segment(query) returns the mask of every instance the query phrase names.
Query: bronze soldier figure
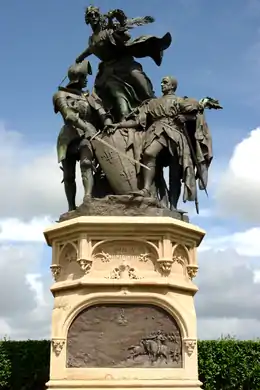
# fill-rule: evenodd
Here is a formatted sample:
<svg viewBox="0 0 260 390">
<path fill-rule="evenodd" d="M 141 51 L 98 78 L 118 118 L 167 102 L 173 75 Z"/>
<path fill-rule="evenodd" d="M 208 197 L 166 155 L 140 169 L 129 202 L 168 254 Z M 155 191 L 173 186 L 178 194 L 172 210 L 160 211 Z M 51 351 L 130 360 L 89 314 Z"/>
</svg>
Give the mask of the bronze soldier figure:
<svg viewBox="0 0 260 390">
<path fill-rule="evenodd" d="M 64 125 L 59 134 L 57 143 L 58 161 L 62 163 L 63 177 L 64 186 L 68 204 L 69 211 L 76 210 L 76 205 L 75 201 L 76 195 L 76 182 L 75 178 L 76 162 L 80 160 L 80 166 L 84 191 L 84 199 L 91 198 L 94 183 L 93 174 L 95 167 L 94 161 L 95 157 L 94 152 L 90 138 L 96 134 L 97 130 L 112 122 L 101 104 L 97 99 L 84 90 L 87 84 L 87 76 L 93 73 L 89 61 L 83 61 L 82 63 L 73 65 L 69 68 L 68 73 L 69 82 L 65 88 L 59 86 L 59 90 L 54 94 L 53 99 L 54 111 L 61 114 L 64 121 Z"/>
<path fill-rule="evenodd" d="M 163 96 L 159 98 L 152 99 L 141 106 L 135 119 L 126 121 L 110 126 L 110 130 L 114 128 L 133 128 L 141 127 L 145 132 L 143 151 L 143 163 L 151 169 L 143 172 L 144 180 L 143 189 L 135 193 L 136 195 L 151 196 L 152 185 L 156 174 L 156 167 L 170 166 L 170 184 L 169 199 L 171 209 L 176 209 L 181 189 L 182 181 L 184 185 L 183 202 L 197 200 L 197 193 L 196 178 L 200 179 L 204 183 L 203 190 L 207 184 L 200 175 L 201 171 L 198 167 L 202 166 L 207 169 L 212 158 L 211 138 L 207 127 L 200 129 L 200 133 L 198 138 L 196 125 L 197 117 L 203 114 L 204 108 L 221 108 L 214 99 L 207 98 L 200 102 L 193 99 L 177 97 L 175 93 L 177 86 L 177 80 L 169 76 L 163 78 L 161 85 Z M 185 127 L 188 122 L 194 123 L 195 126 Z M 193 159 L 198 156 L 200 157 L 199 163 Z M 187 134 L 187 129 L 193 130 Z M 207 134 L 202 133 L 206 131 Z"/>
</svg>

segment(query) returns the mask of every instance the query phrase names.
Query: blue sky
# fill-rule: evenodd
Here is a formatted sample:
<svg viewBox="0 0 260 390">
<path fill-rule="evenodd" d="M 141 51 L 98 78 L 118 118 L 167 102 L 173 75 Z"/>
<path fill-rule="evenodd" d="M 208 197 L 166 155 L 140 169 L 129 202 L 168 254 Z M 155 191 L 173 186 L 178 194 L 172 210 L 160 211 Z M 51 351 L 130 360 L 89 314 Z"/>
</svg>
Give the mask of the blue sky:
<svg viewBox="0 0 260 390">
<path fill-rule="evenodd" d="M 246 174 L 238 176 L 244 165 L 248 167 L 248 175 L 254 169 L 258 176 L 260 138 L 250 136 L 251 131 L 259 126 L 260 82 L 260 0 L 230 0 L 226 1 L 200 0 L 95 0 L 91 2 L 105 12 L 114 8 L 122 8 L 129 17 L 149 15 L 154 16 L 156 20 L 153 24 L 133 30 L 133 36 L 148 34 L 163 36 L 168 30 L 174 38 L 171 47 L 165 52 L 162 66 L 158 67 L 149 59 L 140 60 L 153 83 L 156 93 L 160 95 L 160 79 L 166 75 L 173 75 L 179 79 L 178 94 L 197 98 L 211 96 L 220 100 L 225 110 L 207 113 L 207 118 L 213 137 L 214 158 L 210 174 L 209 200 L 204 194 L 200 194 L 201 209 L 207 213 L 195 218 L 193 205 L 185 205 L 195 223 L 206 229 L 211 248 L 223 249 L 230 248 L 244 256 L 256 241 L 260 242 L 259 213 L 260 182 L 251 175 L 247 193 L 248 178 Z M 55 161 L 54 150 L 62 119 L 53 113 L 52 96 L 75 58 L 87 45 L 90 29 L 84 22 L 84 8 L 90 4 L 84 0 L 47 0 L 43 1 L 27 0 L 8 0 L 1 3 L 0 25 L 1 68 L 0 81 L 2 94 L 0 110 L 0 153 L 5 159 L 6 170 L 0 169 L 3 184 L 11 200 L 7 202 L 0 198 L 0 241 L 10 242 L 12 221 L 6 222 L 8 218 L 16 218 L 16 230 L 22 232 L 23 238 L 17 236 L 14 252 L 19 250 L 21 243 L 34 241 L 39 254 L 39 233 L 43 226 L 32 219 L 50 215 L 52 222 L 56 220 L 66 205 L 63 189 L 60 183 L 60 171 Z M 30 263 L 24 273 L 49 273 L 50 249 L 45 246 L 39 262 Z M 236 170 L 229 172 L 230 162 L 235 147 L 248 137 L 251 146 L 240 151 L 235 160 Z M 222 175 L 227 172 L 225 188 L 222 192 L 222 206 L 224 214 L 216 211 L 216 205 L 219 201 L 216 194 L 223 182 Z M 243 261 L 256 269 L 260 255 L 260 246 L 254 246 L 256 255 Z M 98 62 L 94 57 L 89 57 L 95 74 Z M 228 322 L 226 326 L 236 330 L 237 322 Z M 92 89 L 94 77 L 89 78 L 89 89 Z M 1 239 L 1 229 L 9 232 Z M 260 322 L 256 322 L 253 329 L 259 329 Z M 35 239 L 24 238 L 35 233 Z M 217 260 L 213 263 L 212 267 L 217 267 Z M 237 263 L 235 258 L 230 269 Z M 211 327 L 218 331 L 212 321 Z M 239 232 L 244 232 L 243 241 Z M 223 255 L 224 264 L 228 258 Z"/>
</svg>

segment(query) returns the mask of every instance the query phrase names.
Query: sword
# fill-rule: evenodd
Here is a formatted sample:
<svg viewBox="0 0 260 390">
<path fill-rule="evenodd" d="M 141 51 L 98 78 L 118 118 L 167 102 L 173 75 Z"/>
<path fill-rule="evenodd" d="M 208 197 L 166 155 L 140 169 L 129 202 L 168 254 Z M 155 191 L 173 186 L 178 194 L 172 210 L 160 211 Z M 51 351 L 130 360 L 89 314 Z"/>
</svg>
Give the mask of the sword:
<svg viewBox="0 0 260 390">
<path fill-rule="evenodd" d="M 113 150 L 115 152 L 122 157 L 127 159 L 133 163 L 137 164 L 144 168 L 148 170 L 150 170 L 150 168 L 140 162 L 129 156 L 128 156 L 110 144 L 99 137 L 98 136 L 101 132 L 102 131 L 98 131 L 95 135 L 91 137 L 90 141 L 96 140 L 106 146 Z"/>
<path fill-rule="evenodd" d="M 60 87 L 66 79 L 67 78 L 67 74 L 62 80 L 59 85 L 58 87 Z"/>
</svg>

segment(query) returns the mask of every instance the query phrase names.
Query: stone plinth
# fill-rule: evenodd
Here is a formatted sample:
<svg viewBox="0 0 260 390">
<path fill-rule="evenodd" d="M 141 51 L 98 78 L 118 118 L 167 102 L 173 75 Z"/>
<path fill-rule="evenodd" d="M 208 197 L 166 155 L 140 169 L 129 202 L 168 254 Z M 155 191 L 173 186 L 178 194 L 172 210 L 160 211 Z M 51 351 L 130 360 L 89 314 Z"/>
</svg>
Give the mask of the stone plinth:
<svg viewBox="0 0 260 390">
<path fill-rule="evenodd" d="M 129 389 L 133 388 L 154 389 L 200 389 L 201 384 L 198 379 L 196 315 L 194 305 L 194 296 L 198 289 L 193 281 L 198 269 L 196 252 L 205 232 L 191 224 L 168 217 L 122 217 L 91 216 L 77 218 L 56 224 L 45 231 L 45 237 L 53 252 L 51 268 L 54 280 L 51 290 L 54 297 L 54 305 L 52 319 L 52 344 L 49 388 L 62 390 L 75 389 L 104 389 L 108 388 Z"/>
</svg>

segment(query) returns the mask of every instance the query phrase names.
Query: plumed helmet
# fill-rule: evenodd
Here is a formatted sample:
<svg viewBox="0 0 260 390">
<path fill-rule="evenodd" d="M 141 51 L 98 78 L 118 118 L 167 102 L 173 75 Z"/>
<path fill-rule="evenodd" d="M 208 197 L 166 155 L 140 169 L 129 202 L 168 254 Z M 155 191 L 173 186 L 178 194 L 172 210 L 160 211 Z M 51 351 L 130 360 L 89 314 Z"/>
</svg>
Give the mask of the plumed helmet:
<svg viewBox="0 0 260 390">
<path fill-rule="evenodd" d="M 87 60 L 85 60 L 80 63 L 76 63 L 71 66 L 70 67 L 68 71 L 69 85 L 72 84 L 77 83 L 82 76 L 86 77 L 86 79 L 88 75 L 92 75 L 92 68 L 90 62 Z"/>
</svg>

